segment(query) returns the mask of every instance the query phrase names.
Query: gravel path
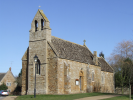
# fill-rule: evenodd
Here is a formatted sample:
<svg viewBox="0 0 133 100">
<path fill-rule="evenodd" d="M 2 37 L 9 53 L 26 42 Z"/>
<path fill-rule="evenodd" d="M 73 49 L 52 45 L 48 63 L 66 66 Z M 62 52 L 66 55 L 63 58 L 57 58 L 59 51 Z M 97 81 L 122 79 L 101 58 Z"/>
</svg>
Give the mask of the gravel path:
<svg viewBox="0 0 133 100">
<path fill-rule="evenodd" d="M 88 97 L 77 99 L 74 100 L 100 100 L 108 98 L 116 97 L 117 96 L 121 96 L 119 95 L 103 95 L 99 96 Z"/>
<path fill-rule="evenodd" d="M 16 100 L 14 99 L 18 96 L 8 96 L 3 99 L 1 100 Z"/>
</svg>

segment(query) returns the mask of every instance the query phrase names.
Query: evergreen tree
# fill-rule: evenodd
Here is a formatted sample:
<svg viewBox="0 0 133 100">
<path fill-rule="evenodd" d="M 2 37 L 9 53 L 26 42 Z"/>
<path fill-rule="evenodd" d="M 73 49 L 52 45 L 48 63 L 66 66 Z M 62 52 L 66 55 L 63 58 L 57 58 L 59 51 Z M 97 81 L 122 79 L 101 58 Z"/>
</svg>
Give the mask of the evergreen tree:
<svg viewBox="0 0 133 100">
<path fill-rule="evenodd" d="M 4 84 L 0 85 L 0 90 L 7 90 L 9 88 L 3 83 Z"/>
<path fill-rule="evenodd" d="M 101 57 L 101 55 L 104 59 L 104 55 L 102 51 L 99 53 L 99 57 Z"/>
<path fill-rule="evenodd" d="M 18 77 L 22 76 L 22 68 L 18 76 Z"/>
</svg>

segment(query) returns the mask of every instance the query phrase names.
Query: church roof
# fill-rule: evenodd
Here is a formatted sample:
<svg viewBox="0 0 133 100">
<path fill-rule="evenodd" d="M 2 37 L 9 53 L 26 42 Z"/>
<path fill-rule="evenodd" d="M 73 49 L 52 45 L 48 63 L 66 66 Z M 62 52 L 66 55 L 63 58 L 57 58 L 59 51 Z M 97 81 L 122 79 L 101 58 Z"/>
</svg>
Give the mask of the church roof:
<svg viewBox="0 0 133 100">
<path fill-rule="evenodd" d="M 107 63 L 103 57 L 98 57 L 98 61 L 99 61 L 101 65 L 100 64 L 101 68 L 101 71 L 112 72 L 113 74 L 114 69 Z"/>
<path fill-rule="evenodd" d="M 0 73 L 0 82 L 2 80 L 6 73 Z"/>
<path fill-rule="evenodd" d="M 93 59 L 93 55 L 89 50 L 87 47 L 77 44 L 64 40 L 53 36 L 52 37 L 51 41 L 54 47 L 58 53 L 59 54 L 59 58 L 71 60 L 76 61 L 83 63 L 88 63 L 94 65 Z"/>
<path fill-rule="evenodd" d="M 44 15 L 43 10 L 39 9 L 38 10 L 39 12 L 46 21 L 49 21 L 45 14 Z"/>
</svg>

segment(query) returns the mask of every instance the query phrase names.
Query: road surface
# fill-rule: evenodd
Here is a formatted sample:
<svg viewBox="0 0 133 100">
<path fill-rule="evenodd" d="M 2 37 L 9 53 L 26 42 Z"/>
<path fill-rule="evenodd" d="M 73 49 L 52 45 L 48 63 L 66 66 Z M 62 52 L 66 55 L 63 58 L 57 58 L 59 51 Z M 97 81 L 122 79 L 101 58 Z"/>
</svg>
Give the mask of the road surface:
<svg viewBox="0 0 133 100">
<path fill-rule="evenodd" d="M 0 100 L 3 100 L 5 97 L 6 96 L 2 97 L 4 96 L 0 96 Z"/>
</svg>

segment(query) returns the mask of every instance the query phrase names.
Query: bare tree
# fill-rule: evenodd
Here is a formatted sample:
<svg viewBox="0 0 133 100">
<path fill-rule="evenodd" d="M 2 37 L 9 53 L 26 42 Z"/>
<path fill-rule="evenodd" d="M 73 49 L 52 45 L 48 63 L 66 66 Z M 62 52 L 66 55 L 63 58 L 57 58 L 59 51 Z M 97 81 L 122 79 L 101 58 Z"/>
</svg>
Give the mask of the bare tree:
<svg viewBox="0 0 133 100">
<path fill-rule="evenodd" d="M 129 84 L 130 94 L 131 96 L 131 87 L 130 83 L 132 82 L 132 77 L 133 75 L 131 75 L 133 70 L 133 67 L 131 61 L 130 63 L 130 59 L 132 62 L 133 58 L 133 41 L 123 41 L 119 43 L 118 43 L 116 47 L 114 49 L 110 57 L 108 58 L 107 59 L 110 65 L 114 68 L 115 72 L 115 75 L 117 80 L 114 81 L 116 81 L 117 84 L 117 81 L 118 81 L 119 84 L 116 85 L 118 85 L 122 87 L 122 92 L 123 94 L 123 89 L 124 85 L 128 84 L 127 83 Z M 127 60 L 128 58 L 128 62 Z"/>
</svg>

